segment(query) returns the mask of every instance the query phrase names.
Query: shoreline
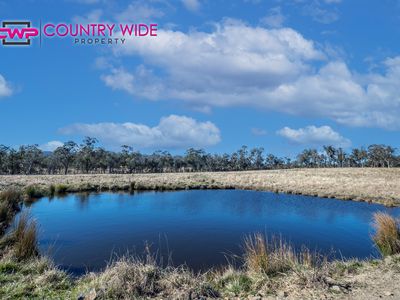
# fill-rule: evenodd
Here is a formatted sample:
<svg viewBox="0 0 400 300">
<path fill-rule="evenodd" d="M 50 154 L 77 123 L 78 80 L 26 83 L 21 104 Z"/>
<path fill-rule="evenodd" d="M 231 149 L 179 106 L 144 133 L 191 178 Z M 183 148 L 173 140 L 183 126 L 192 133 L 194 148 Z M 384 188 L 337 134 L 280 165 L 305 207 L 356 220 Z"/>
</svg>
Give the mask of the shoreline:
<svg viewBox="0 0 400 300">
<path fill-rule="evenodd" d="M 23 190 L 32 189 L 40 195 L 47 195 L 49 190 L 61 187 L 62 192 L 107 191 L 162 190 L 207 189 L 232 189 L 255 190 L 302 195 L 343 200 L 361 201 L 380 204 L 387 206 L 400 206 L 400 168 L 387 169 L 377 168 L 330 168 L 328 169 L 293 169 L 262 171 L 175 173 L 118 174 L 87 174 L 65 175 L 0 175 L 0 191 L 12 188 Z"/>
</svg>

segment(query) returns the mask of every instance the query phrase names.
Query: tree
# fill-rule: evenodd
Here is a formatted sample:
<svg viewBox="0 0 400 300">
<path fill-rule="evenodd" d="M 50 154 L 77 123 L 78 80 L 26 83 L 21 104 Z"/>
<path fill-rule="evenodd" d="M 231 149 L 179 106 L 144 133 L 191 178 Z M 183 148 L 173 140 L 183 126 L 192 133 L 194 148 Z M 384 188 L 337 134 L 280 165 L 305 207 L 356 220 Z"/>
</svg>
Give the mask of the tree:
<svg viewBox="0 0 400 300">
<path fill-rule="evenodd" d="M 263 156 L 264 148 L 260 147 L 261 148 L 253 148 L 250 152 L 250 162 L 253 169 L 259 170 L 263 168 L 264 164 L 264 160 Z"/>
<path fill-rule="evenodd" d="M 368 147 L 368 159 L 370 164 L 375 167 L 383 167 L 387 166 L 389 169 L 393 164 L 396 159 L 394 155 L 395 149 L 390 146 L 373 144 Z"/>
<path fill-rule="evenodd" d="M 354 148 L 351 153 L 350 158 L 352 166 L 361 167 L 359 166 L 364 167 L 367 161 L 368 155 L 367 151 L 363 148 L 357 149 L 359 148 Z"/>
<path fill-rule="evenodd" d="M 330 146 L 323 146 L 323 148 L 326 154 L 327 159 L 328 157 L 328 162 L 329 166 L 335 166 L 337 163 L 337 151 L 334 146 L 328 145 Z"/>
<path fill-rule="evenodd" d="M 323 159 L 319 154 L 317 150 L 315 149 L 305 149 L 304 151 L 297 156 L 298 163 L 303 167 L 318 167 L 322 165 Z"/>
<path fill-rule="evenodd" d="M 245 170 L 249 167 L 250 163 L 250 160 L 248 156 L 248 150 L 247 146 L 242 146 L 241 149 L 238 150 L 238 166 L 239 170 Z"/>
<path fill-rule="evenodd" d="M 6 174 L 8 170 L 7 171 L 7 166 L 8 154 L 9 148 L 3 145 L 0 145 L 0 174 Z"/>
<path fill-rule="evenodd" d="M 77 154 L 77 159 L 78 165 L 85 173 L 89 173 L 92 169 L 95 164 L 95 144 L 98 142 L 97 139 L 89 137 L 85 137 L 83 141 Z"/>
<path fill-rule="evenodd" d="M 77 145 L 76 143 L 72 141 L 67 141 L 69 142 L 64 143 L 64 145 L 59 147 L 55 150 L 53 154 L 56 158 L 62 165 L 64 169 L 64 175 L 68 174 L 68 170 L 75 158 L 77 150 Z"/>
<path fill-rule="evenodd" d="M 201 169 L 204 164 L 203 159 L 204 154 L 205 156 L 205 151 L 201 149 L 198 149 L 190 148 L 186 151 L 185 160 L 187 164 L 191 169 L 193 171 L 200 171 Z"/>
<path fill-rule="evenodd" d="M 22 169 L 25 174 L 31 174 L 35 172 L 35 167 L 37 167 L 42 161 L 44 159 L 42 150 L 39 149 L 37 144 L 33 145 L 21 146 L 19 149 L 19 153 L 21 164 Z"/>
<path fill-rule="evenodd" d="M 342 148 L 338 148 L 337 151 L 337 161 L 340 167 L 343 167 L 347 157 L 347 155 L 343 149 Z"/>
<path fill-rule="evenodd" d="M 143 154 L 129 146 L 123 145 L 119 153 L 96 147 L 97 139 L 86 137 L 79 146 L 73 141 L 66 142 L 51 153 L 44 153 L 35 145 L 20 146 L 17 150 L 0 144 L 0 174 L 35 174 L 44 173 L 51 174 L 75 172 L 87 173 L 91 172 L 112 173 L 180 172 L 191 171 L 218 171 L 276 169 L 298 167 L 312 168 L 327 167 L 393 167 L 400 166 L 400 156 L 398 156 L 395 148 L 385 145 L 371 145 L 367 148 L 354 148 L 348 155 L 344 149 L 331 146 L 324 146 L 322 152 L 318 149 L 305 149 L 293 160 L 289 157 L 280 157 L 273 154 L 264 155 L 264 147 L 249 149 L 246 145 L 231 154 L 210 154 L 201 149 L 189 148 L 184 155 L 172 155 L 167 151 L 155 151 L 151 154 Z"/>
</svg>

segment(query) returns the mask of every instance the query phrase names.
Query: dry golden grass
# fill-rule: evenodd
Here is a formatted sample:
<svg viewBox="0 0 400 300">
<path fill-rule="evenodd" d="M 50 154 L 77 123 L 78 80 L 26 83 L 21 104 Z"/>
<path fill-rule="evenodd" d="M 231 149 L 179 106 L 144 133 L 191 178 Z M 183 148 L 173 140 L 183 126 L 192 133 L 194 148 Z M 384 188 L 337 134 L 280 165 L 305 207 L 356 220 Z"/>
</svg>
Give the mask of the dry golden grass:
<svg viewBox="0 0 400 300">
<path fill-rule="evenodd" d="M 0 176 L 0 190 L 5 190 L 11 187 L 24 189 L 30 185 L 47 192 L 51 190 L 51 186 L 62 186 L 65 192 L 100 190 L 147 190 L 151 189 L 162 190 L 192 189 L 199 188 L 223 189 L 228 188 L 253 189 L 341 199 L 373 202 L 391 206 L 400 206 L 400 168 L 385 169 L 381 168 L 331 168 L 327 169 L 297 169 L 264 171 L 183 173 L 141 174 L 104 174 L 82 175 L 49 175 L 27 176 L 22 175 L 8 176 Z"/>
<path fill-rule="evenodd" d="M 245 266 L 249 272 L 260 273 L 267 275 L 274 275 L 296 269 L 300 266 L 304 266 L 310 268 L 317 264 L 317 256 L 312 254 L 308 249 L 304 249 L 297 254 L 291 245 L 280 238 L 273 237 L 269 240 L 262 234 L 258 233 L 247 237 L 246 238 L 244 243 L 245 255 L 244 253 Z"/>
<path fill-rule="evenodd" d="M 384 256 L 396 254 L 400 253 L 400 232 L 399 223 L 391 216 L 385 213 L 374 213 L 374 221 L 373 225 L 376 231 L 373 237 L 375 243 L 380 251 Z"/>
</svg>

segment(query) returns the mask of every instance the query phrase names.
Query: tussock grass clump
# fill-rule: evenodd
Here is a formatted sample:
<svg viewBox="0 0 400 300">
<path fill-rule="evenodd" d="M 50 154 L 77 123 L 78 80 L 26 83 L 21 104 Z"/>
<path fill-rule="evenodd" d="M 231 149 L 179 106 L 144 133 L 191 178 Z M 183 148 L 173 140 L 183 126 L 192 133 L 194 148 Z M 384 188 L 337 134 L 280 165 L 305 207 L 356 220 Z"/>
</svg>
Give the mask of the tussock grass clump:
<svg viewBox="0 0 400 300">
<path fill-rule="evenodd" d="M 98 279 L 104 289 L 105 287 L 105 295 L 103 296 L 114 298 L 126 298 L 130 296 L 151 296 L 156 294 L 160 291 L 160 287 L 158 283 L 160 276 L 160 271 L 155 264 L 146 264 L 141 261 L 134 259 L 124 258 L 111 264 L 101 275 Z"/>
<path fill-rule="evenodd" d="M 95 294 L 97 299 L 141 299 L 156 298 L 160 297 L 166 299 L 186 299 L 208 297 L 219 294 L 208 285 L 203 276 L 197 276 L 183 267 L 168 267 L 164 268 L 156 264 L 155 260 L 143 259 L 137 258 L 130 256 L 125 256 L 113 262 L 101 273 L 91 273 L 81 280 L 78 288 L 84 295 Z"/>
<path fill-rule="evenodd" d="M 56 188 L 54 184 L 51 184 L 48 189 L 49 196 L 52 197 L 54 196 L 56 192 Z"/>
<path fill-rule="evenodd" d="M 382 255 L 385 256 L 392 255 L 400 253 L 400 231 L 399 222 L 391 216 L 385 213 L 380 212 L 373 215 L 374 221 L 373 225 L 376 231 L 372 238 Z"/>
<path fill-rule="evenodd" d="M 11 204 L 16 204 L 20 201 L 22 197 L 21 192 L 15 189 L 8 189 L 10 190 L 6 190 L 0 193 L 0 200 L 1 202 L 5 202 Z"/>
<path fill-rule="evenodd" d="M 281 239 L 273 238 L 269 240 L 263 235 L 259 233 L 252 235 L 245 238 L 244 247 L 245 252 L 244 257 L 245 265 L 248 271 L 254 273 L 259 273 L 267 275 L 273 275 L 297 269 L 299 266 L 312 267 L 316 264 L 316 256 L 310 253 L 309 249 L 303 249 L 301 252 L 297 253 L 290 244 Z"/>
<path fill-rule="evenodd" d="M 12 233 L 11 234 L 14 241 L 14 253 L 15 257 L 19 260 L 25 260 L 34 257 L 38 256 L 37 241 L 37 233 L 36 222 L 30 219 L 28 213 L 22 213 L 19 218 L 17 223 Z"/>
<path fill-rule="evenodd" d="M 5 229 L 11 221 L 16 212 L 20 210 L 19 203 L 20 203 L 22 199 L 22 195 L 19 191 L 14 189 L 9 189 L 11 190 L 7 190 L 0 193 L 0 236 L 4 231 Z"/>
<path fill-rule="evenodd" d="M 63 184 L 57 184 L 55 187 L 55 193 L 60 195 L 61 194 L 65 194 L 67 192 L 68 188 L 68 186 Z"/>
<path fill-rule="evenodd" d="M 25 188 L 25 192 L 26 196 L 28 196 L 29 199 L 27 200 L 31 200 L 37 198 L 43 197 L 46 193 L 43 189 L 35 185 L 30 185 Z"/>
<path fill-rule="evenodd" d="M 217 273 L 213 276 L 216 278 L 216 287 L 220 290 L 237 296 L 245 294 L 251 291 L 254 284 L 252 278 L 248 275 L 237 270 L 231 266 L 221 272 L 222 273 Z"/>
<path fill-rule="evenodd" d="M 0 221 L 1 223 L 9 219 L 8 214 L 9 216 L 9 211 L 10 209 L 8 203 L 4 202 L 0 202 Z"/>
</svg>

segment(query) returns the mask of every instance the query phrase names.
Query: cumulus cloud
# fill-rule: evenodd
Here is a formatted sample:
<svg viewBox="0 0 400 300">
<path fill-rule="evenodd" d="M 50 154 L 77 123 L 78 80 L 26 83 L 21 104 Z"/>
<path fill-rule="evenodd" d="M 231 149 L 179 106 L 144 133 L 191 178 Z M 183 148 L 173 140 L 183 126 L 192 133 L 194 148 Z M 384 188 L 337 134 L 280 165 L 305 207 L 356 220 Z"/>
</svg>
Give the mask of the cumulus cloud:
<svg viewBox="0 0 400 300">
<path fill-rule="evenodd" d="M 136 97 L 153 100 L 163 100 L 168 99 L 181 100 L 195 107 L 204 107 L 249 106 L 301 116 L 329 118 L 339 123 L 353 126 L 376 127 L 391 129 L 400 129 L 400 121 L 398 117 L 400 111 L 400 56 L 388 59 L 383 63 L 384 71 L 380 73 L 359 74 L 349 69 L 346 63 L 340 60 L 332 60 L 311 40 L 307 39 L 295 30 L 289 28 L 269 29 L 261 27 L 252 27 L 234 20 L 228 20 L 217 24 L 213 32 L 202 32 L 194 31 L 187 33 L 170 30 L 160 30 L 158 38 L 129 40 L 127 46 L 116 48 L 114 55 L 123 60 L 125 56 L 134 56 L 143 58 L 143 64 L 132 69 L 122 65 L 113 67 L 108 74 L 104 74 L 102 78 L 106 85 L 114 89 L 126 91 Z"/>
<path fill-rule="evenodd" d="M 171 149 L 185 149 L 189 147 L 204 147 L 214 145 L 220 142 L 221 138 L 219 128 L 211 122 L 200 122 L 190 117 L 174 115 L 162 118 L 157 126 L 151 127 L 143 124 L 131 123 L 107 123 L 85 124 L 74 124 L 61 129 L 60 132 L 67 135 L 75 134 L 95 137 L 107 145 L 113 147 L 118 147 L 122 145 L 129 145 L 138 148 L 143 148 L 158 149 L 162 148 Z"/>
<path fill-rule="evenodd" d="M 11 87 L 10 85 L 2 75 L 0 73 L 0 97 L 3 97 L 10 96 L 12 93 L 13 92 Z"/>
<path fill-rule="evenodd" d="M 44 151 L 53 151 L 59 147 L 63 146 L 64 144 L 63 142 L 57 141 L 50 141 L 46 143 L 39 146 L 40 149 Z"/>
<path fill-rule="evenodd" d="M 335 131 L 329 126 L 323 126 L 319 127 L 313 126 L 308 126 L 304 128 L 294 129 L 289 127 L 285 127 L 279 130 L 277 134 L 284 137 L 290 141 L 298 144 L 313 145 L 319 145 L 317 146 L 326 145 L 331 145 L 343 147 L 348 147 L 351 145 L 351 141 L 349 139 L 345 138 Z"/>
<path fill-rule="evenodd" d="M 186 8 L 187 9 L 191 11 L 198 11 L 200 8 L 200 0 L 181 0 L 183 4 Z"/>
</svg>

